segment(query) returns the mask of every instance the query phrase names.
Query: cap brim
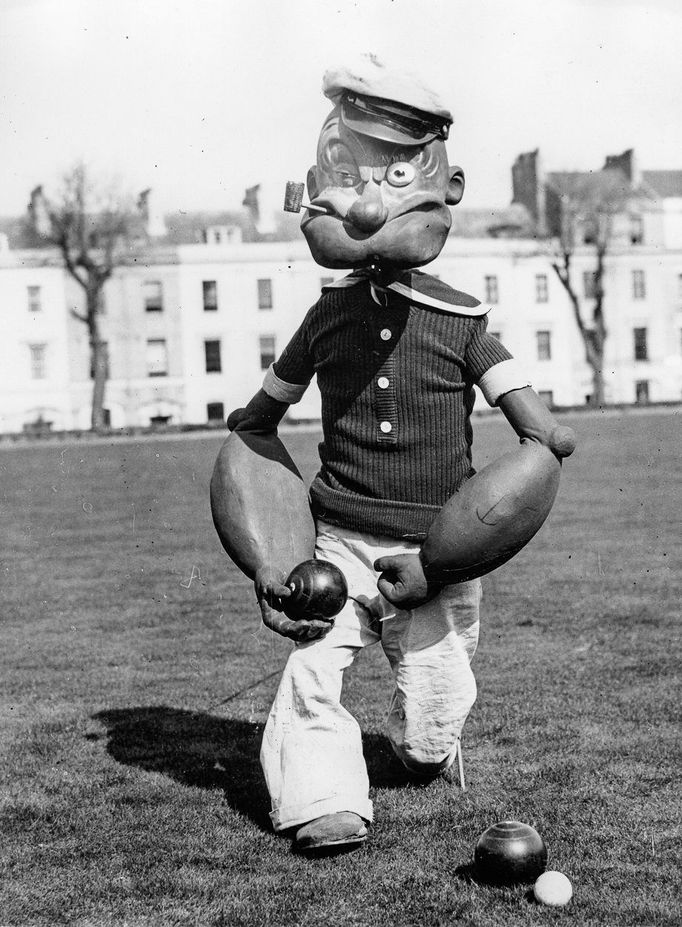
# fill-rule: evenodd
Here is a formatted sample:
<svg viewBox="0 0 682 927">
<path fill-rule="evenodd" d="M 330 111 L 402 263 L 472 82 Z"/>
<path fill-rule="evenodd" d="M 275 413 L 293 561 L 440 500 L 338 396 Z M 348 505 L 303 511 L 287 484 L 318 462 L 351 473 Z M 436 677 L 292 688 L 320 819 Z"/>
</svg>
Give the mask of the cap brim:
<svg viewBox="0 0 682 927">
<path fill-rule="evenodd" d="M 348 108 L 344 106 L 341 110 L 342 121 L 350 130 L 381 140 L 405 146 L 417 146 L 425 144 L 437 137 L 437 133 L 433 131 L 426 131 L 416 137 L 413 133 L 405 131 L 394 125 L 390 125 L 373 116 L 356 111 L 349 113 Z"/>
</svg>

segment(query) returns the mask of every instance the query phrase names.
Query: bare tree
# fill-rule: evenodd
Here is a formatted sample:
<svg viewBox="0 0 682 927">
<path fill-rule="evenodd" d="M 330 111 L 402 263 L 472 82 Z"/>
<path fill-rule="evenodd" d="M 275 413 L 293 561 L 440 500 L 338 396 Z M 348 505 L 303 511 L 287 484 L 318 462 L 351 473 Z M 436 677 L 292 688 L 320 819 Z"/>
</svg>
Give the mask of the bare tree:
<svg viewBox="0 0 682 927">
<path fill-rule="evenodd" d="M 33 190 L 28 210 L 31 226 L 41 240 L 57 247 L 66 270 L 85 292 L 85 311 L 71 309 L 73 316 L 87 327 L 93 376 L 93 387 L 91 413 L 91 428 L 98 432 L 105 427 L 104 401 L 108 372 L 107 346 L 102 337 L 100 322 L 103 308 L 103 289 L 115 268 L 124 261 L 131 238 L 140 223 L 131 199 L 121 193 L 118 184 L 93 180 L 85 164 L 78 162 L 67 172 L 55 200 L 48 200 L 40 186 Z"/>
<path fill-rule="evenodd" d="M 617 169 L 605 169 L 591 174 L 567 175 L 569 181 L 563 190 L 554 191 L 557 253 L 551 265 L 570 299 L 575 320 L 585 348 L 585 355 L 592 374 L 592 391 L 590 397 L 590 406 L 602 406 L 605 401 L 604 357 L 608 333 L 604 313 L 605 288 L 604 283 L 607 256 L 618 231 L 618 220 L 623 218 L 630 204 L 637 199 L 624 173 Z M 593 269 L 589 271 L 589 312 L 583 312 L 574 275 L 573 259 L 577 250 L 584 246 L 592 247 L 594 255 Z"/>
</svg>

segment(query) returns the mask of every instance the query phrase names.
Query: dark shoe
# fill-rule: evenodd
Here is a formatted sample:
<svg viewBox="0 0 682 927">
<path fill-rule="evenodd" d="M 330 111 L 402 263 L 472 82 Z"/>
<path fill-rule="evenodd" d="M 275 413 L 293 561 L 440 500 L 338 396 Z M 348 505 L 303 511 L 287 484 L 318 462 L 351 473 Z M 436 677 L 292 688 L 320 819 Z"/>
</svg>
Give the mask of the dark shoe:
<svg viewBox="0 0 682 927">
<path fill-rule="evenodd" d="M 358 815 L 352 812 L 339 812 L 326 815 L 309 822 L 299 828 L 296 833 L 294 840 L 294 849 L 298 852 L 316 853 L 321 854 L 325 852 L 349 850 L 356 848 L 367 840 L 367 828 L 363 819 Z"/>
</svg>

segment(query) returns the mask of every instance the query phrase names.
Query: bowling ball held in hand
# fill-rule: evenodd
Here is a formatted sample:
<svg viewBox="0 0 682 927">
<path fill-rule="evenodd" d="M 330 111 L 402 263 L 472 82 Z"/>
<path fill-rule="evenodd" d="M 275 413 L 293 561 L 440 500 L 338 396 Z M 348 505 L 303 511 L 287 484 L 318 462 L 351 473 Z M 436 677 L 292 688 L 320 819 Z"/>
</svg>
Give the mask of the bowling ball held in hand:
<svg viewBox="0 0 682 927">
<path fill-rule="evenodd" d="M 347 583 L 343 574 L 339 568 L 328 561 L 312 559 L 298 564 L 291 572 L 284 583 L 291 591 L 291 596 L 282 599 L 283 612 L 292 620 L 317 619 L 332 621 L 345 605 L 348 595 Z"/>
</svg>

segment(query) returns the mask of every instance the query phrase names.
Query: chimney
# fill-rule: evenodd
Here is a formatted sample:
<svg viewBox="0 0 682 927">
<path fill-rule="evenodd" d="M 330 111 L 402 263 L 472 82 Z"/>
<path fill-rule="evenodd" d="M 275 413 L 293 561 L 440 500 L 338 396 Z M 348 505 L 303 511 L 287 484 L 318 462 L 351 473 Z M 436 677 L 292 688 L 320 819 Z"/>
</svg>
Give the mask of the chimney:
<svg viewBox="0 0 682 927">
<path fill-rule="evenodd" d="M 608 155 L 602 170 L 617 169 L 622 170 L 632 187 L 638 187 L 641 182 L 641 178 L 635 156 L 634 149 L 630 148 L 619 155 Z"/>
<path fill-rule="evenodd" d="M 49 237 L 51 230 L 51 223 L 46 200 L 44 196 L 42 186 L 37 186 L 31 191 L 28 209 L 29 215 L 35 232 L 41 237 Z"/>
<path fill-rule="evenodd" d="M 275 209 L 270 190 L 264 191 L 260 183 L 246 189 L 242 204 L 248 211 L 259 235 L 268 235 L 274 233 L 276 227 L 275 218 Z M 277 200 L 278 205 L 281 200 L 281 194 Z"/>
<path fill-rule="evenodd" d="M 167 233 L 164 218 L 156 206 L 155 201 L 152 195 L 152 188 L 147 188 L 140 193 L 138 198 L 137 207 L 144 222 L 146 234 L 150 237 L 164 237 Z"/>
<path fill-rule="evenodd" d="M 547 235 L 546 195 L 544 177 L 538 148 L 534 151 L 520 154 L 512 166 L 513 203 L 525 206 L 534 220 L 537 235 L 542 236 Z"/>
</svg>

